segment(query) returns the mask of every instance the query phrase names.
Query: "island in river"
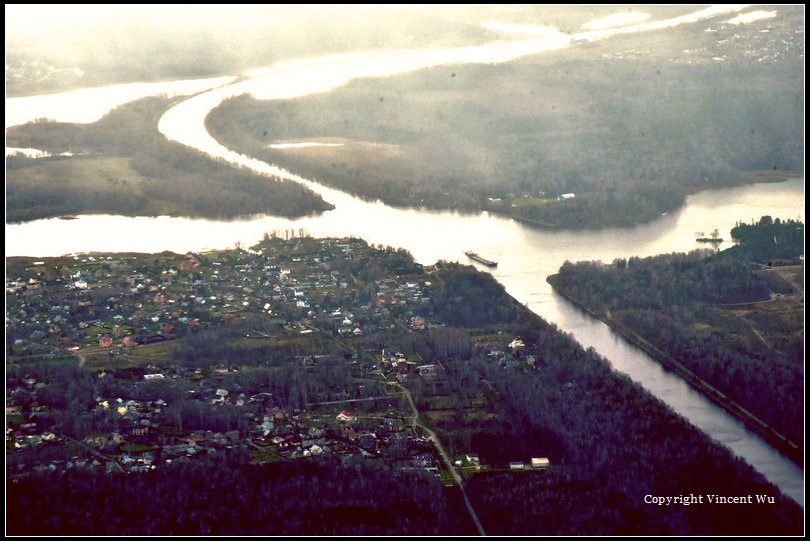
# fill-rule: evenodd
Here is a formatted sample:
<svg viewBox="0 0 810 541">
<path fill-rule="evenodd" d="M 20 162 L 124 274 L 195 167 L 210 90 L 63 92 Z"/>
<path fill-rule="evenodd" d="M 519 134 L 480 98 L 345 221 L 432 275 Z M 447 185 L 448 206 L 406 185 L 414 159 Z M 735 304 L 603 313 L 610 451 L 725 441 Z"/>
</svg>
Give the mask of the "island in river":
<svg viewBox="0 0 810 541">
<path fill-rule="evenodd" d="M 803 461 L 804 371 L 804 288 L 803 277 L 804 225 L 800 222 L 765 216 L 753 224 L 738 223 L 730 232 L 738 244 L 724 251 L 697 250 L 688 254 L 668 254 L 645 258 L 618 259 L 608 264 L 597 262 L 564 263 L 558 274 L 547 278 L 554 288 L 607 323 L 685 379 L 699 391 L 734 414 L 773 445 L 801 465 Z"/>
<path fill-rule="evenodd" d="M 152 97 L 127 104 L 112 111 L 95 123 L 87 124 L 36 122 L 10 128 L 6 133 L 7 147 L 34 148 L 44 151 L 48 156 L 33 158 L 15 152 L 6 158 L 6 218 L 9 223 L 76 214 L 115 214 L 127 216 L 180 216 L 228 219 L 264 214 L 297 217 L 323 212 L 335 208 L 306 187 L 294 182 L 268 178 L 250 171 L 214 161 L 201 153 L 165 139 L 156 129 L 159 116 L 175 102 L 166 98 Z"/>
<path fill-rule="evenodd" d="M 359 239 L 276 238 L 269 236 L 251 249 L 181 254 L 84 254 L 55 258 L 10 257 L 7 261 L 7 376 L 9 533 L 20 534 L 86 533 L 91 534 L 467 534 L 475 532 L 473 517 L 489 534 L 800 534 L 803 511 L 752 468 L 715 443 L 605 361 L 518 304 L 490 275 L 456 263 L 416 264 L 406 251 L 371 247 Z M 693 494 L 761 495 L 774 504 L 669 506 L 650 505 L 649 495 Z"/>
</svg>

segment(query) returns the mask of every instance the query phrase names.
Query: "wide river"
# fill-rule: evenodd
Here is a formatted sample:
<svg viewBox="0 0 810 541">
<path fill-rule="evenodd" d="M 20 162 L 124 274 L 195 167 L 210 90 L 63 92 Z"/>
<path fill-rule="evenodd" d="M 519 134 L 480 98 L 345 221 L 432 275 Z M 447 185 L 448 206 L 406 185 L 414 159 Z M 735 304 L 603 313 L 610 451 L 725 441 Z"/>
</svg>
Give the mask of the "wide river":
<svg viewBox="0 0 810 541">
<path fill-rule="evenodd" d="M 738 422 L 606 326 L 555 293 L 545 280 L 567 260 L 602 260 L 690 250 L 701 246 L 694 242 L 695 232 L 718 229 L 726 240 L 734 223 L 766 216 L 804 219 L 804 180 L 794 179 L 785 182 L 706 191 L 687 198 L 685 206 L 652 222 L 631 228 L 581 232 L 541 230 L 498 216 L 419 209 L 392 208 L 380 202 L 367 202 L 225 148 L 206 132 L 203 121 L 209 111 L 227 97 L 248 92 L 265 99 L 289 99 L 334 88 L 356 77 L 385 76 L 432 66 L 470 62 L 494 63 L 570 46 L 572 39 L 604 39 L 620 33 L 638 32 L 700 21 L 743 9 L 736 6 L 705 9 L 687 17 L 571 36 L 551 32 L 543 38 L 464 48 L 364 53 L 291 62 L 256 72 L 247 81 L 223 86 L 188 99 L 166 113 L 158 126 L 166 136 L 226 161 L 305 183 L 337 208 L 321 215 L 292 219 L 263 216 L 230 222 L 164 217 L 158 218 L 86 215 L 70 220 L 48 219 L 6 226 L 6 255 L 46 256 L 89 251 L 190 251 L 254 244 L 268 231 L 303 230 L 314 236 L 357 236 L 371 243 L 406 248 L 422 263 L 430 264 L 439 259 L 467 261 L 462 252 L 472 249 L 499 263 L 492 273 L 516 299 L 526 304 L 530 309 L 606 357 L 615 369 L 625 373 L 706 433 L 752 465 L 791 498 L 804 505 L 803 471 Z M 38 97 L 47 108 L 48 100 Z"/>
</svg>

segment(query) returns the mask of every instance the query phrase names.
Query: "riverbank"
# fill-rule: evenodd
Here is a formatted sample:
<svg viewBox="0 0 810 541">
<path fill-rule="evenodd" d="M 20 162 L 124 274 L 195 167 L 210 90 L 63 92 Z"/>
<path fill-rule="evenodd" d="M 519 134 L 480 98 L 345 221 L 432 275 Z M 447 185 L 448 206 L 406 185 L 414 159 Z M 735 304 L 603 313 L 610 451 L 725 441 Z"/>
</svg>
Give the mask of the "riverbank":
<svg viewBox="0 0 810 541">
<path fill-rule="evenodd" d="M 762 183 L 778 183 L 797 178 L 804 178 L 805 174 L 804 170 L 774 170 L 760 170 L 746 171 L 736 177 L 720 184 L 714 184 L 706 182 L 696 185 L 689 190 L 688 195 L 696 194 L 706 190 L 711 190 L 743 186 Z"/>
<path fill-rule="evenodd" d="M 595 43 L 592 48 L 551 52 L 498 65 L 441 66 L 383 78 L 359 79 L 325 93 L 302 96 L 294 100 L 264 100 L 243 96 L 225 100 L 208 115 L 205 128 L 227 148 L 271 162 L 363 199 L 379 199 L 391 206 L 497 213 L 543 227 L 580 230 L 635 226 L 679 209 L 688 195 L 706 190 L 782 179 L 803 168 L 800 119 L 801 81 L 795 74 L 800 58 L 786 57 L 783 63 L 731 62 L 721 65 L 711 58 L 683 60 L 682 41 L 667 32 L 665 44 L 655 59 L 641 54 L 630 61 L 613 56 L 625 38 Z M 315 141 L 341 143 L 340 147 L 316 147 L 280 150 L 267 147 L 276 142 Z M 756 51 L 762 35 L 743 28 L 738 39 Z M 786 121 L 760 126 L 757 120 L 772 111 L 784 112 Z M 715 45 L 716 36 L 706 32 L 699 37 Z M 630 87 L 619 95 L 613 90 L 622 84 Z"/>
<path fill-rule="evenodd" d="M 217 161 L 197 151 L 167 140 L 154 130 L 159 118 L 176 100 L 164 98 L 146 98 L 115 109 L 97 122 L 85 125 L 81 124 L 40 122 L 13 127 L 7 131 L 7 146 L 39 149 L 54 154 L 67 152 L 72 155 L 52 158 L 7 157 L 6 184 L 6 220 L 11 223 L 77 214 L 116 214 L 126 216 L 170 216 L 219 219 L 248 218 L 263 214 L 296 218 L 325 212 L 335 208 L 301 184 L 279 179 L 270 179 L 244 168 L 238 169 Z"/>
<path fill-rule="evenodd" d="M 581 302 L 570 292 L 561 287 L 558 280 L 559 274 L 548 276 L 547 281 L 556 291 L 585 312 L 604 323 L 627 340 L 644 351 L 668 370 L 676 373 L 693 388 L 715 404 L 719 406 L 745 424 L 747 428 L 758 435 L 785 456 L 801 467 L 804 463 L 804 451 L 803 446 L 792 441 L 733 400 L 671 356 L 661 350 L 640 336 L 636 332 L 605 314 L 597 312 Z"/>
</svg>

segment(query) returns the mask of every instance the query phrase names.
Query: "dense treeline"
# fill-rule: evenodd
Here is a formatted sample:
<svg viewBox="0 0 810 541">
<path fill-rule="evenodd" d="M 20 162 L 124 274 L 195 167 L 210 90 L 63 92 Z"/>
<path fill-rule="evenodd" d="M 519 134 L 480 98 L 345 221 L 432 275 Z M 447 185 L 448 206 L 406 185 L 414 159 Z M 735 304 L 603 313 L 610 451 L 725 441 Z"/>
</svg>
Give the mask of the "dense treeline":
<svg viewBox="0 0 810 541">
<path fill-rule="evenodd" d="M 744 171 L 803 170 L 802 80 L 797 76 L 800 59 L 786 56 L 779 62 L 729 62 L 661 63 L 643 56 L 629 60 L 593 60 L 591 55 L 612 50 L 610 41 L 576 58 L 557 61 L 529 58 L 503 65 L 436 68 L 398 77 L 357 81 L 333 92 L 282 102 L 260 102 L 244 96 L 227 101 L 210 115 L 206 124 L 216 136 L 230 146 L 270 160 L 362 196 L 379 197 L 392 204 L 485 209 L 556 226 L 573 228 L 625 225 L 646 221 L 681 205 L 686 194 L 701 189 L 739 183 Z M 274 141 L 315 141 L 345 144 L 341 147 L 306 150 L 276 150 L 265 148 Z M 674 50 L 660 54 L 679 57 L 683 41 L 673 40 Z M 556 200 L 563 193 L 576 193 L 574 199 Z M 682 39 L 698 39 L 692 33 Z"/>
<path fill-rule="evenodd" d="M 779 218 L 774 219 L 770 216 L 762 216 L 758 222 L 749 224 L 738 222 L 731 231 L 732 238 L 739 243 L 737 247 L 728 252 L 738 258 L 744 258 L 763 264 L 773 264 L 774 260 L 781 263 L 798 264 L 800 256 L 804 256 L 804 224 L 799 221 L 788 219 L 783 221 Z"/>
<path fill-rule="evenodd" d="M 76 157 L 35 161 L 19 158 L 8 172 L 6 186 L 6 208 L 8 221 L 21 221 L 68 214 L 102 212 L 129 215 L 153 215 L 162 214 L 196 216 L 224 219 L 263 213 L 295 217 L 333 208 L 306 188 L 293 182 L 271 179 L 215 161 L 178 143 L 168 141 L 154 129 L 159 117 L 170 103 L 164 98 L 148 98 L 116 109 L 97 122 L 89 125 L 50 123 L 34 123 L 12 128 L 7 139 L 22 147 L 38 148 L 54 153 L 71 152 Z"/>
<path fill-rule="evenodd" d="M 470 532 L 464 512 L 457 512 L 455 498 L 430 476 L 417 473 L 395 473 L 359 462 L 345 465 L 338 460 L 284 462 L 266 465 L 250 465 L 244 453 L 234 452 L 183 464 L 168 466 L 146 474 L 129 475 L 79 471 L 62 474 L 36 474 L 16 481 L 9 489 L 7 532 L 12 535 L 426 535 Z"/>
<path fill-rule="evenodd" d="M 793 503 L 776 496 L 783 508 L 727 509 L 697 506 L 661 508 L 644 504 L 645 494 L 746 494 L 751 492 L 776 495 L 774 488 L 756 487 L 754 472 L 645 393 L 632 386 L 629 381 L 610 372 L 594 354 L 587 354 L 573 358 L 544 356 L 545 364 L 530 377 L 519 372 L 487 375 L 508 405 L 501 419 L 519 416 L 520 425 L 512 430 L 516 436 L 533 437 L 534 456 L 548 456 L 556 466 L 550 472 L 474 477 L 467 488 L 490 534 L 536 533 L 541 523 L 543 533 L 561 535 L 676 534 L 766 534 L 795 532 L 801 512 Z M 533 436 L 540 429 L 560 436 L 562 447 L 551 438 Z M 513 458 L 527 460 L 527 455 L 511 454 Z M 520 446 L 509 451 L 519 454 Z"/>
<path fill-rule="evenodd" d="M 613 320 L 626 327 L 671 356 L 796 443 L 803 440 L 803 413 L 804 375 L 802 363 L 803 349 L 800 342 L 790 351 L 791 357 L 772 351 L 755 336 L 746 322 L 712 307 L 703 306 L 690 309 L 681 306 L 662 311 L 632 310 L 613 314 Z"/>
<path fill-rule="evenodd" d="M 450 325 L 464 327 L 478 327 L 508 321 L 515 315 L 516 311 L 503 287 L 489 275 L 478 271 L 472 267 L 451 263 L 444 266 L 438 274 L 434 290 L 436 311 L 441 320 Z"/>
<path fill-rule="evenodd" d="M 750 264 L 741 261 L 736 257 L 749 252 L 742 244 L 743 253 L 735 248 L 711 257 L 708 251 L 662 255 L 646 258 L 619 259 L 610 264 L 596 262 L 564 263 L 558 275 L 549 279 L 553 286 L 614 324 L 640 337 L 686 367 L 792 440 L 798 442 L 803 440 L 803 325 L 789 307 L 778 312 L 747 313 L 738 314 L 716 304 L 769 300 L 772 292 L 781 294 L 794 292 L 793 287 L 772 271 L 753 272 Z M 793 221 L 788 227 L 792 232 L 804 227 Z M 798 257 L 795 250 L 784 253 L 786 258 Z M 766 219 L 763 226 L 769 230 L 773 225 Z M 778 332 L 770 331 L 776 325 Z"/>
<path fill-rule="evenodd" d="M 766 283 L 753 274 L 751 268 L 731 258 L 707 257 L 714 253 L 709 249 L 682 253 L 675 253 L 644 258 L 632 257 L 628 259 L 620 258 L 608 265 L 601 262 L 564 262 L 554 284 L 564 290 L 575 289 L 578 299 L 589 305 L 603 306 L 610 311 L 628 308 L 661 308 L 667 305 L 694 301 L 709 302 L 751 302 L 769 298 L 769 291 Z"/>
</svg>

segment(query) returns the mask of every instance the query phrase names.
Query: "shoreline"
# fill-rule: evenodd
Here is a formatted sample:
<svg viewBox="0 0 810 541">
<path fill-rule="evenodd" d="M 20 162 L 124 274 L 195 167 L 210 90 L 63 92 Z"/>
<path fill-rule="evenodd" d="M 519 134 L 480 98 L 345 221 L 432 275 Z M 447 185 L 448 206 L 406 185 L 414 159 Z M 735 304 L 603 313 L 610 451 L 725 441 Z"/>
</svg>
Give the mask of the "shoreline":
<svg viewBox="0 0 810 541">
<path fill-rule="evenodd" d="M 554 231 L 588 232 L 609 229 L 628 229 L 651 223 L 662 216 L 662 212 L 655 211 L 648 219 L 637 219 L 614 223 L 602 223 L 575 227 L 546 222 L 539 219 L 520 215 L 504 210 L 480 206 L 448 205 L 427 201 L 410 201 L 394 196 L 377 194 L 373 192 L 359 191 L 334 180 L 325 180 L 322 174 L 305 166 L 303 175 L 309 178 L 318 178 L 314 182 L 329 189 L 335 190 L 368 203 L 380 202 L 392 208 L 410 210 L 422 210 L 457 213 L 464 215 L 477 215 L 485 213 L 527 225 L 533 228 Z M 682 199 L 677 206 L 666 208 L 663 212 L 667 214 L 676 212 L 685 206 L 687 197 L 707 191 L 729 189 L 759 184 L 776 184 L 796 179 L 803 179 L 806 174 L 803 170 L 755 170 L 741 172 L 735 179 L 718 184 L 706 183 L 682 191 Z M 260 158 L 281 167 L 290 170 L 301 170 L 301 161 L 288 162 L 275 156 L 271 158 L 265 157 Z M 249 150 L 238 150 L 228 147 L 237 152 L 249 152 Z M 206 119 L 206 126 L 210 132 L 209 119 Z"/>
<path fill-rule="evenodd" d="M 784 182 L 794 179 L 800 178 L 804 178 L 806 172 L 799 170 L 753 170 L 742 172 L 737 179 L 720 185 L 708 183 L 696 186 L 695 189 L 687 191 L 686 195 L 694 195 L 709 190 L 720 190 L 728 188 L 734 188 L 756 184 L 770 184 Z"/>
<path fill-rule="evenodd" d="M 600 231 L 604 229 L 626 229 L 650 223 L 659 218 L 660 214 L 653 216 L 650 220 L 619 225 L 604 224 L 599 226 L 574 228 L 561 226 L 526 217 L 484 208 L 453 207 L 425 204 L 409 204 L 402 200 L 370 194 L 361 194 L 348 191 L 343 187 L 330 183 L 323 185 L 365 201 L 379 201 L 394 208 L 416 210 L 428 210 L 473 215 L 487 213 L 542 229 L 561 231 Z M 738 181 L 720 186 L 707 184 L 685 193 L 686 197 L 710 190 L 720 190 L 756 184 L 774 184 L 804 177 L 804 171 L 748 171 L 742 174 Z M 123 216 L 133 218 L 143 217 L 152 218 L 163 216 L 228 222 L 249 220 L 257 214 L 239 214 L 227 217 L 217 216 L 165 213 L 163 214 L 119 214 Z M 112 214 L 108 211 L 97 209 L 87 209 L 86 211 L 74 212 L 67 214 L 51 214 L 22 219 L 17 218 L 7 219 L 6 224 L 23 224 L 39 220 L 62 219 L 76 219 L 81 216 L 104 214 Z M 331 207 L 324 210 L 313 209 L 311 212 L 297 215 L 267 214 L 269 216 L 294 219 L 323 214 L 335 209 L 334 205 L 326 201 L 327 205 Z M 680 205 L 667 211 L 667 213 L 677 211 L 684 205 Z"/>
<path fill-rule="evenodd" d="M 566 291 L 555 285 L 557 274 L 549 275 L 546 280 L 554 290 L 576 306 L 602 322 L 631 343 L 642 350 L 666 369 L 676 373 L 687 383 L 702 395 L 716 405 L 720 407 L 744 424 L 746 428 L 761 437 L 766 443 L 800 467 L 804 468 L 804 452 L 802 446 L 793 442 L 760 419 L 672 357 L 638 335 L 632 330 L 616 323 L 602 314 L 597 313 L 577 300 Z"/>
<path fill-rule="evenodd" d="M 167 213 L 118 213 L 108 210 L 89 210 L 82 212 L 78 212 L 62 214 L 45 214 L 37 217 L 25 219 L 13 218 L 5 220 L 7 225 L 18 225 L 47 220 L 56 220 L 73 221 L 85 216 L 118 216 L 126 218 L 162 218 L 166 217 L 176 219 L 201 220 L 226 223 L 252 220 L 259 216 L 266 216 L 291 220 L 295 220 L 315 216 L 320 216 L 335 209 L 334 205 L 329 204 L 332 208 L 321 210 L 316 209 L 306 213 L 290 215 L 253 213 L 228 216 L 212 216 L 201 214 Z"/>
</svg>

